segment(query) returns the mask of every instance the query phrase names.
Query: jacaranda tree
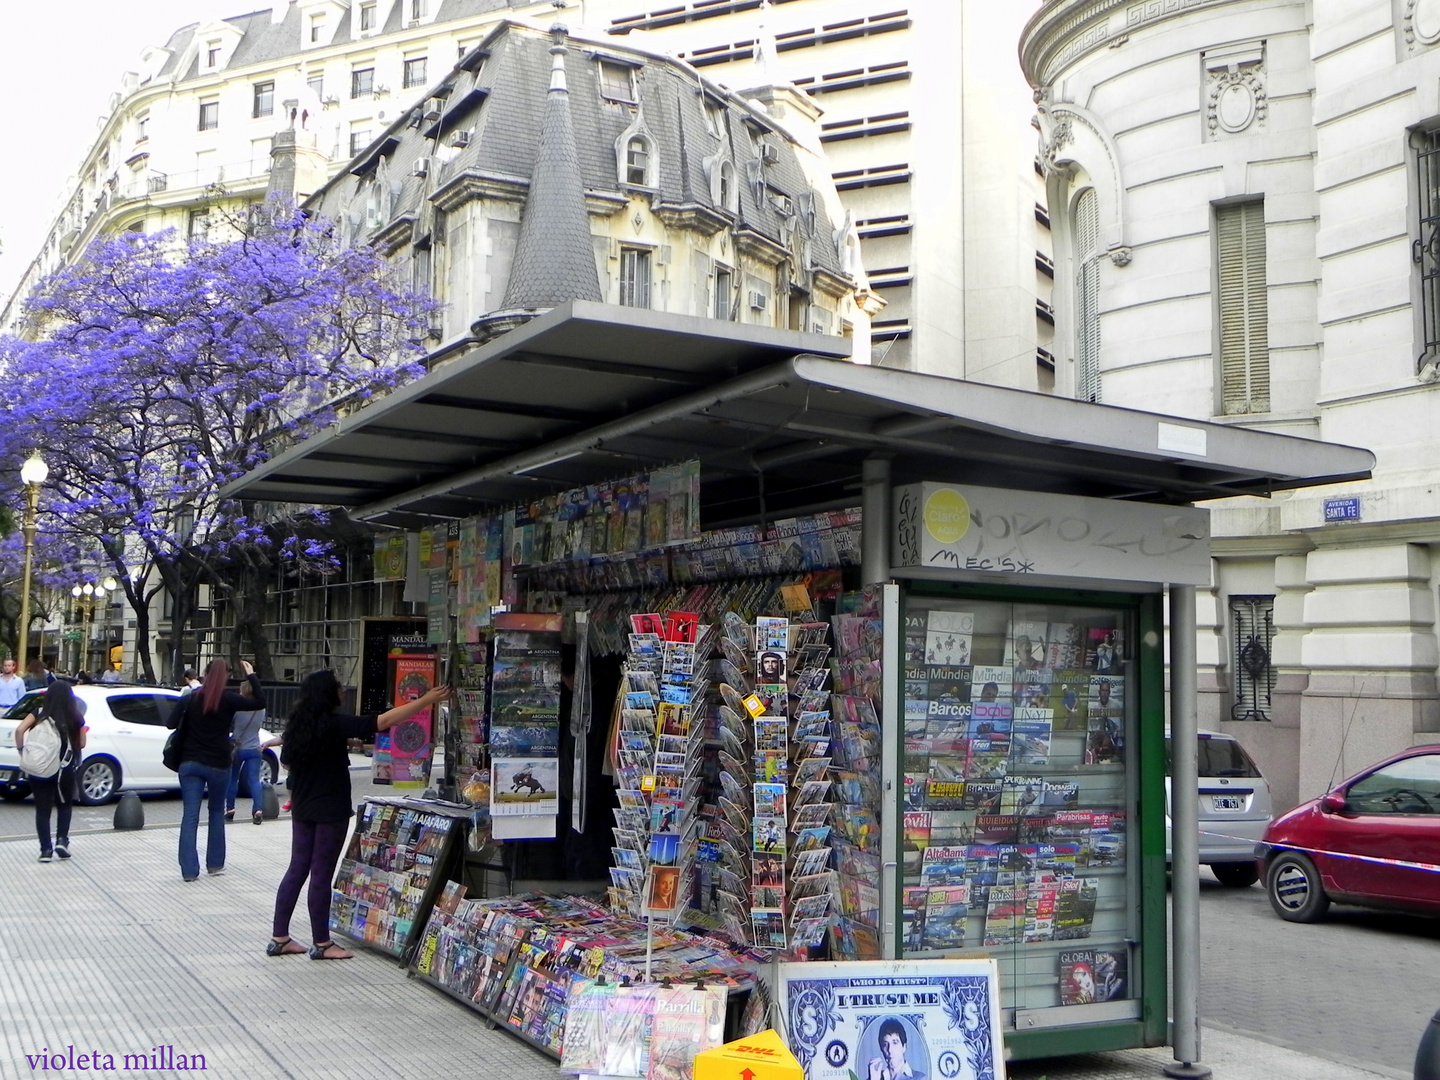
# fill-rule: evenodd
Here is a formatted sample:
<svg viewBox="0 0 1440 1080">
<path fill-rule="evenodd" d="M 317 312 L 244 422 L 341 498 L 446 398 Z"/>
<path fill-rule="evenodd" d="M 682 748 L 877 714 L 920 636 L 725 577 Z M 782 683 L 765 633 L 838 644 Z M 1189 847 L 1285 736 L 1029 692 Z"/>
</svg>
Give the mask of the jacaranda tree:
<svg viewBox="0 0 1440 1080">
<path fill-rule="evenodd" d="M 218 497 L 217 491 L 283 446 L 334 420 L 337 411 L 419 375 L 432 300 L 408 287 L 403 269 L 368 247 L 346 248 L 332 225 L 273 201 L 220 229 L 223 239 L 181 242 L 171 233 L 108 237 L 93 244 L 83 259 L 47 278 L 27 300 L 28 327 L 22 336 L 0 339 L 0 395 L 10 412 L 0 431 L 0 466 L 13 475 L 26 454 L 38 447 L 52 468 L 43 499 L 41 527 L 73 547 L 93 551 L 112 568 L 136 617 L 144 675 L 155 677 L 148 649 L 150 601 L 162 585 L 177 604 L 172 642 L 176 658 L 197 582 L 208 582 L 233 595 L 258 588 L 279 556 L 324 561 L 328 550 L 312 514 L 301 523 Z M 269 651 L 254 618 L 246 629 L 263 674 L 268 674 Z"/>
</svg>

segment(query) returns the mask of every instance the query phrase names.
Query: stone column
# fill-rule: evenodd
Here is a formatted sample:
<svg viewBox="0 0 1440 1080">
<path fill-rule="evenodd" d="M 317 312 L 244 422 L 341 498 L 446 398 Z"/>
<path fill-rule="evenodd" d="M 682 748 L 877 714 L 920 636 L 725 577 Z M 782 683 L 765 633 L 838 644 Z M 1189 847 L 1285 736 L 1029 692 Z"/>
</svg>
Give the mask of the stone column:
<svg viewBox="0 0 1440 1080">
<path fill-rule="evenodd" d="M 1329 789 L 1333 783 L 1377 759 L 1415 744 L 1440 726 L 1440 706 L 1436 699 L 1437 652 L 1434 599 L 1430 590 L 1430 553 L 1422 544 L 1384 543 L 1320 548 L 1306 556 L 1306 576 L 1314 589 L 1304 599 L 1304 621 L 1308 628 L 1300 649 L 1300 666 L 1309 670 L 1309 680 L 1301 695 L 1298 797 L 1311 798 Z"/>
</svg>

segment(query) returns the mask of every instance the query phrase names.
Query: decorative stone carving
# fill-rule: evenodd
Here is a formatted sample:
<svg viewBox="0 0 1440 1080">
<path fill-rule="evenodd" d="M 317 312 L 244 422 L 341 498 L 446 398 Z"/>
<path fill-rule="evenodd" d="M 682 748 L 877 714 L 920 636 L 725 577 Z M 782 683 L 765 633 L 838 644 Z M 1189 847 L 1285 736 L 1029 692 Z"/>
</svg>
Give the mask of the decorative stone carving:
<svg viewBox="0 0 1440 1080">
<path fill-rule="evenodd" d="M 1072 141 L 1073 131 L 1070 117 L 1063 115 L 1055 116 L 1049 107 L 1049 88 L 1039 88 L 1034 93 L 1034 99 L 1037 105 L 1035 124 L 1039 131 L 1039 157 L 1042 168 L 1047 175 L 1056 175 L 1066 179 L 1072 174 L 1068 167 L 1057 164 L 1057 159 L 1064 148 Z"/>
<path fill-rule="evenodd" d="M 1431 46 L 1440 40 L 1440 0 L 1406 0 L 1401 28 L 1409 51 L 1414 51 L 1419 47 Z"/>
<path fill-rule="evenodd" d="M 1125 245 L 1117 245 L 1109 248 L 1107 253 L 1113 265 L 1117 267 L 1123 267 L 1129 265 L 1132 259 L 1132 252 L 1130 247 Z"/>
<path fill-rule="evenodd" d="M 1204 54 L 1206 139 L 1210 141 L 1264 129 L 1267 110 L 1266 74 L 1263 42 L 1249 45 L 1234 46 Z"/>
</svg>

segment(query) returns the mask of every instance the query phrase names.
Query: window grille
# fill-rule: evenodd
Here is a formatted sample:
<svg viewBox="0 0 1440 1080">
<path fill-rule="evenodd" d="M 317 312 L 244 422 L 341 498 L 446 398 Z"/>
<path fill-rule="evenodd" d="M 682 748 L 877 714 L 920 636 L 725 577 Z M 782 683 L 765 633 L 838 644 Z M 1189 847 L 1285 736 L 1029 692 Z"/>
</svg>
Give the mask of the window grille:
<svg viewBox="0 0 1440 1080">
<path fill-rule="evenodd" d="M 1417 370 L 1440 355 L 1440 130 L 1423 134 L 1417 149 L 1419 236 L 1413 243 L 1412 257 L 1421 272 L 1422 349 L 1417 360 Z"/>
<path fill-rule="evenodd" d="M 199 118 L 198 129 L 202 131 L 218 129 L 219 101 L 201 102 L 199 108 Z"/>
<path fill-rule="evenodd" d="M 426 83 L 427 75 L 427 57 L 407 58 L 403 63 L 403 88 L 411 88 L 422 86 Z"/>
<path fill-rule="evenodd" d="M 1266 243 L 1263 201 L 1216 207 L 1217 266 L 1220 326 L 1221 407 L 1225 416 L 1270 411 L 1270 379 L 1268 349 L 1268 307 L 1266 281 Z"/>
<path fill-rule="evenodd" d="M 1234 691 L 1231 719 L 1269 721 L 1276 676 L 1272 652 L 1274 634 L 1274 596 L 1234 596 L 1230 598 L 1232 664 Z"/>
<path fill-rule="evenodd" d="M 253 93 L 253 105 L 252 116 L 256 118 L 273 115 L 275 85 L 273 80 L 254 84 Z"/>
<path fill-rule="evenodd" d="M 1098 205 L 1094 189 L 1084 191 L 1075 202 L 1072 226 L 1074 257 L 1077 269 L 1075 294 L 1076 304 L 1075 344 L 1076 364 L 1076 395 L 1078 399 L 1094 403 L 1101 401 L 1100 356 L 1099 280 L 1100 253 L 1099 248 Z"/>
</svg>

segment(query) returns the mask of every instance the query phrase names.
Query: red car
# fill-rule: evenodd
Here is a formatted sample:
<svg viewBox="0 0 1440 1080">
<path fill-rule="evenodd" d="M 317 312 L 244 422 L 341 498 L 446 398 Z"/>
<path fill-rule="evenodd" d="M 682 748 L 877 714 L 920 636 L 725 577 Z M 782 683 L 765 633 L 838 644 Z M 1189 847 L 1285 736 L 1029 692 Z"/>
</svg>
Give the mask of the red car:
<svg viewBox="0 0 1440 1080">
<path fill-rule="evenodd" d="M 1416 746 L 1370 767 L 1321 796 L 1298 806 L 1272 821 L 1256 851 L 1270 903 L 1282 920 L 1311 923 L 1323 916 L 1332 902 L 1440 916 L 1440 745 Z"/>
</svg>

